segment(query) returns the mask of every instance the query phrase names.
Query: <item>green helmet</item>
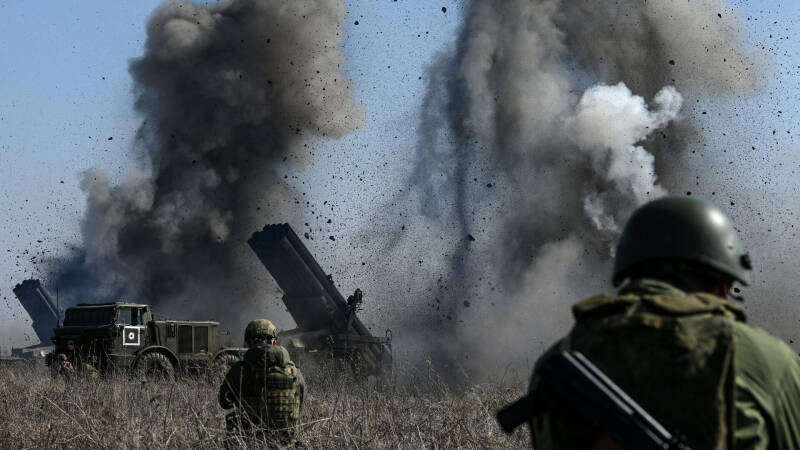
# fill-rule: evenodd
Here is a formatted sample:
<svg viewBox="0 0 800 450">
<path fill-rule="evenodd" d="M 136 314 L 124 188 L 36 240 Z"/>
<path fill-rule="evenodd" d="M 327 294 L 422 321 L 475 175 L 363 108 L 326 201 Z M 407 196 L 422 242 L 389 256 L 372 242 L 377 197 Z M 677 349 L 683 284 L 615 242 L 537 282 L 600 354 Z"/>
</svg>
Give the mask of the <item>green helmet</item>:
<svg viewBox="0 0 800 450">
<path fill-rule="evenodd" d="M 64 353 L 60 353 L 57 358 L 58 358 L 59 361 L 67 361 L 68 358 L 67 357 Z"/>
<path fill-rule="evenodd" d="M 749 272 L 752 268 L 749 256 L 744 251 L 733 224 L 721 210 L 709 202 L 695 198 L 672 196 L 658 199 L 645 204 L 634 212 L 624 228 L 617 247 L 613 273 L 613 284 L 618 285 L 630 274 L 631 270 L 644 263 L 662 260 L 675 260 L 691 262 L 702 265 L 747 285 L 749 281 Z"/>
<path fill-rule="evenodd" d="M 244 338 L 247 340 L 252 339 L 258 336 L 275 337 L 277 330 L 275 326 L 271 321 L 264 319 L 258 319 L 252 321 L 247 325 Z"/>
</svg>

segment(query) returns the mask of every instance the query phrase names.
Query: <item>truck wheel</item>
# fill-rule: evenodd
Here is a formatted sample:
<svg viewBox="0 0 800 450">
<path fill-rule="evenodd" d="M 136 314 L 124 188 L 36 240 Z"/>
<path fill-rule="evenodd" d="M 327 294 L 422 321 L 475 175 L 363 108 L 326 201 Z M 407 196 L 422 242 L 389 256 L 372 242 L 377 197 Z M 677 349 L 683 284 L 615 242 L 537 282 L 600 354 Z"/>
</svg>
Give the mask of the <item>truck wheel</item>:
<svg viewBox="0 0 800 450">
<path fill-rule="evenodd" d="M 238 356 L 232 353 L 222 353 L 216 357 L 214 361 L 217 365 L 225 368 L 225 371 L 232 366 L 241 359 Z"/>
<path fill-rule="evenodd" d="M 216 384 L 222 381 L 229 370 L 235 363 L 239 361 L 239 357 L 234 353 L 226 352 L 227 353 L 222 353 L 216 356 L 208 367 L 204 375 L 209 382 Z"/>
<path fill-rule="evenodd" d="M 138 378 L 155 379 L 165 379 L 170 380 L 175 378 L 175 369 L 173 365 L 165 355 L 157 352 L 151 352 L 142 356 L 138 359 L 134 368 L 134 373 Z"/>
</svg>

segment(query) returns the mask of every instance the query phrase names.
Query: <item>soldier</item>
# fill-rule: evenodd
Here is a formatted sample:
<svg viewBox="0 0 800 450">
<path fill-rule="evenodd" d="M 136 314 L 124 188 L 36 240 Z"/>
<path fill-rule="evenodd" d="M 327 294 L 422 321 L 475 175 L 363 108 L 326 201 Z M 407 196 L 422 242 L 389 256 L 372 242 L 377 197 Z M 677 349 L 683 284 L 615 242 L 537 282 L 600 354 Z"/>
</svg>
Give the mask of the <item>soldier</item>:
<svg viewBox="0 0 800 450">
<path fill-rule="evenodd" d="M 635 211 L 623 231 L 617 249 L 613 274 L 613 285 L 622 287 L 617 295 L 597 295 L 572 306 L 576 323 L 570 333 L 539 359 L 532 378 L 531 393 L 540 389 L 542 360 L 558 351 L 579 350 L 674 435 L 682 436 L 693 449 L 800 449 L 800 358 L 785 344 L 758 328 L 745 324 L 745 313 L 739 306 L 727 300 L 733 282 L 748 283 L 751 264 L 729 219 L 711 203 L 688 197 L 667 197 L 650 202 Z M 619 448 L 603 430 L 591 429 L 588 418 L 580 416 L 579 406 L 552 409 L 533 418 L 529 423 L 535 449 L 565 449 Z"/>
<path fill-rule="evenodd" d="M 64 353 L 60 353 L 57 357 L 56 376 L 62 376 L 65 380 L 70 381 L 75 378 L 75 370 L 72 364 Z"/>
<path fill-rule="evenodd" d="M 278 345 L 276 339 L 276 328 L 269 320 L 261 319 L 249 323 L 245 331 L 245 340 L 248 350 L 241 361 L 236 362 L 227 373 L 219 391 L 219 403 L 223 409 L 236 408 L 226 416 L 226 425 L 229 433 L 242 433 L 251 438 L 262 439 L 271 444 L 288 445 L 294 440 L 297 422 L 304 397 L 305 383 L 301 373 L 291 360 L 286 349 Z"/>
</svg>

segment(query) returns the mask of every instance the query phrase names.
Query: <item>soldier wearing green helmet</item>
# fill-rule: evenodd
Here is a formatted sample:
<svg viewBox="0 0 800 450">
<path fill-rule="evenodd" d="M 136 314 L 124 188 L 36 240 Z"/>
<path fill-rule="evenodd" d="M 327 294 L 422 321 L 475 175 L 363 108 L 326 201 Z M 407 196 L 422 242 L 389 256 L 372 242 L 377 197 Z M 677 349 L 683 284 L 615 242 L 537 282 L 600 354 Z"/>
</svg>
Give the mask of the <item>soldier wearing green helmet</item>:
<svg viewBox="0 0 800 450">
<path fill-rule="evenodd" d="M 244 338 L 246 344 L 251 345 L 248 341 L 252 341 L 261 338 L 275 339 L 277 333 L 277 329 L 271 321 L 264 319 L 258 319 L 251 322 L 246 326 Z"/>
<path fill-rule="evenodd" d="M 244 439 L 253 444 L 272 446 L 286 446 L 293 442 L 300 410 L 303 402 L 305 390 L 305 382 L 301 372 L 290 359 L 288 351 L 277 343 L 277 329 L 273 323 L 265 319 L 250 321 L 245 330 L 244 337 L 248 349 L 241 360 L 234 364 L 227 373 L 219 391 L 219 403 L 223 409 L 235 409 L 226 415 L 226 426 L 230 435 L 229 439 L 237 440 Z"/>
<path fill-rule="evenodd" d="M 576 350 L 582 353 L 673 434 L 680 435 L 694 449 L 800 449 L 800 358 L 784 343 L 760 329 L 746 324 L 744 311 L 727 298 L 734 282 L 746 285 L 750 282 L 751 263 L 731 222 L 721 210 L 706 201 L 689 197 L 666 197 L 645 204 L 633 213 L 622 233 L 616 251 L 612 282 L 621 289 L 616 295 L 598 295 L 575 304 L 572 309 L 576 322 L 571 332 L 538 360 L 529 389 L 534 393 L 544 385 L 539 369 L 547 358 L 561 351 Z M 621 448 L 602 430 L 592 429 L 589 419 L 570 409 L 552 409 L 530 420 L 533 446 L 538 450 L 560 449 Z"/>
</svg>

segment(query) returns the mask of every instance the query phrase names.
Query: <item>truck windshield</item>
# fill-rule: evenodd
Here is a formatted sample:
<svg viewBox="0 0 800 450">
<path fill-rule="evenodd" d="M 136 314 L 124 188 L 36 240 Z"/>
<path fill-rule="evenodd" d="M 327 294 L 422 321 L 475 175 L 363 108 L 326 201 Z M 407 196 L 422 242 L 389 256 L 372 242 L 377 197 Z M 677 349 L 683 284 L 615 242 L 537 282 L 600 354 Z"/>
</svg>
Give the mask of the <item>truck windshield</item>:
<svg viewBox="0 0 800 450">
<path fill-rule="evenodd" d="M 88 308 L 84 309 L 76 308 L 71 308 L 66 311 L 64 321 L 64 326 L 85 325 L 103 325 L 110 324 L 114 316 L 114 308 Z"/>
<path fill-rule="evenodd" d="M 127 325 L 142 325 L 142 308 L 137 308 L 125 307 L 119 309 L 118 312 L 117 323 Z"/>
</svg>

